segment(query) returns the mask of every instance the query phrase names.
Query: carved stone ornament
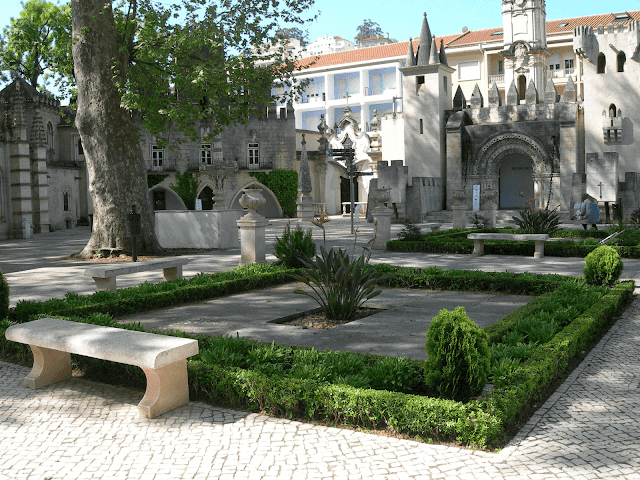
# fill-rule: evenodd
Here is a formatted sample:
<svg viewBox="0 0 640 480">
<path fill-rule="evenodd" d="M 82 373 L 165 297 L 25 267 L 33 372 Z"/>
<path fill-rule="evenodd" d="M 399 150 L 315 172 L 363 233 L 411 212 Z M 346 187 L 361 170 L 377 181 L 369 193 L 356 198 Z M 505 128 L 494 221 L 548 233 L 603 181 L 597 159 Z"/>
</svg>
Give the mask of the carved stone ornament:
<svg viewBox="0 0 640 480">
<path fill-rule="evenodd" d="M 520 43 L 515 46 L 514 53 L 515 57 L 514 62 L 514 68 L 518 73 L 525 71 L 526 62 L 527 58 L 527 50 L 526 46 Z"/>
<path fill-rule="evenodd" d="M 245 208 L 249 210 L 248 216 L 254 218 L 261 218 L 261 216 L 255 211 L 262 207 L 266 204 L 266 200 L 261 193 L 262 189 L 258 188 L 256 184 L 252 184 L 247 187 L 242 189 L 244 193 L 240 199 L 239 198 L 239 203 Z"/>
</svg>

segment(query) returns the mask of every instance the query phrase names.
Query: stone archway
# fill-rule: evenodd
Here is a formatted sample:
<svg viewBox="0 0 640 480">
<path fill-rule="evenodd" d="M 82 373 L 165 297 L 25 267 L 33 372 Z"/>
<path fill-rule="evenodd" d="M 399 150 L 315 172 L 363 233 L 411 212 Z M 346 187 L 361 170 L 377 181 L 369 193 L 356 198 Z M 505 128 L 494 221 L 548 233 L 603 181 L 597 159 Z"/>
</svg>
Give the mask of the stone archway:
<svg viewBox="0 0 640 480">
<path fill-rule="evenodd" d="M 472 174 L 481 179 L 483 190 L 489 186 L 506 189 L 503 202 L 503 194 L 500 192 L 501 208 L 520 208 L 529 206 L 529 199 L 533 198 L 533 207 L 542 208 L 552 178 L 558 176 L 553 171 L 553 163 L 545 148 L 536 140 L 524 134 L 518 133 L 507 133 L 497 135 L 487 140 L 479 150 Z M 518 182 L 514 185 L 509 185 L 510 180 Z M 507 175 L 506 179 L 501 179 L 501 174 Z M 531 170 L 526 169 L 530 164 Z"/>
<path fill-rule="evenodd" d="M 275 194 L 270 189 L 260 182 L 252 181 L 237 190 L 233 196 L 229 208 L 232 209 L 243 210 L 243 208 L 239 202 L 240 198 L 244 193 L 242 190 L 250 185 L 257 184 L 262 190 L 261 194 L 265 198 L 266 202 L 264 206 L 256 211 L 257 213 L 267 218 L 283 218 L 283 210 Z"/>
</svg>

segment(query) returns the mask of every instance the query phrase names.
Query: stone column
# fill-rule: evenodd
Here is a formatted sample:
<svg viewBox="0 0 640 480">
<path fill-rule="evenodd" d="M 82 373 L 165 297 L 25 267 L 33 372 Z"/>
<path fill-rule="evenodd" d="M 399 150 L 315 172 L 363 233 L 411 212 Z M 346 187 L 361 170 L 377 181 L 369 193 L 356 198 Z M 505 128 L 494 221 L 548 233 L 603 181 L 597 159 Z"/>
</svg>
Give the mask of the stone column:
<svg viewBox="0 0 640 480">
<path fill-rule="evenodd" d="M 374 224 L 377 222 L 376 229 L 377 235 L 371 249 L 380 250 L 387 250 L 387 243 L 390 239 L 390 228 L 392 211 L 384 204 L 389 201 L 390 201 L 391 197 L 389 192 L 390 188 L 378 188 L 374 194 L 374 198 L 377 204 L 373 212 Z"/>
<path fill-rule="evenodd" d="M 313 200 L 310 194 L 312 190 L 311 180 L 307 155 L 306 146 L 305 134 L 302 134 L 301 151 L 301 159 L 298 186 L 298 197 L 296 201 L 297 207 L 297 217 L 299 221 L 313 220 L 314 216 Z"/>
<path fill-rule="evenodd" d="M 453 199 L 457 200 L 452 206 L 453 214 L 453 224 L 452 228 L 466 228 L 466 213 L 467 207 L 464 201 L 466 198 L 466 193 L 461 189 L 456 191 L 453 195 Z"/>
<path fill-rule="evenodd" d="M 255 184 L 243 189 L 244 193 L 239 202 L 242 206 L 249 209 L 248 213 L 237 221 L 240 231 L 241 255 L 239 266 L 251 263 L 265 263 L 266 259 L 265 255 L 266 249 L 265 231 L 268 220 L 255 211 L 265 205 L 266 201 L 261 194 L 262 189 L 256 188 Z"/>
<path fill-rule="evenodd" d="M 489 186 L 485 191 L 483 195 L 485 202 L 482 206 L 483 215 L 485 218 L 485 228 L 496 228 L 496 215 L 497 205 L 494 200 L 497 196 L 497 192 Z"/>
</svg>

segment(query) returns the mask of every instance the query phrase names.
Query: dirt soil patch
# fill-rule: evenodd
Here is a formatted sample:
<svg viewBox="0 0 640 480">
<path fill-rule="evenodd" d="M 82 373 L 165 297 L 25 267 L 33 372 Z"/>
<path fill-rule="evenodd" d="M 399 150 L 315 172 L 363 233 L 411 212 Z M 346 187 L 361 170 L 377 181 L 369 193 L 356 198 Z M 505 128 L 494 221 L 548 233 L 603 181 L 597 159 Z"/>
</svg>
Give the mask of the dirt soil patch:
<svg viewBox="0 0 640 480">
<path fill-rule="evenodd" d="M 359 307 L 353 319 L 335 319 L 337 320 L 328 319 L 322 311 L 316 311 L 304 313 L 300 316 L 282 321 L 278 320 L 273 322 L 284 325 L 299 326 L 303 328 L 330 329 L 374 314 L 383 311 L 383 309 L 377 308 Z"/>
</svg>

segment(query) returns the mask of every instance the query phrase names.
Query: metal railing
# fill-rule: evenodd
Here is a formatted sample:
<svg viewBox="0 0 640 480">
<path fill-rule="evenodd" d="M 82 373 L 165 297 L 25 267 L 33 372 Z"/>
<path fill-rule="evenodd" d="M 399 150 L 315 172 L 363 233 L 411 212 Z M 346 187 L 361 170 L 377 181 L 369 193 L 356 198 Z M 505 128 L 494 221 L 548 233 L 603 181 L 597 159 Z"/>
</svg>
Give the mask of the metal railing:
<svg viewBox="0 0 640 480">
<path fill-rule="evenodd" d="M 238 159 L 238 168 L 242 170 L 260 170 L 271 169 L 273 168 L 272 164 L 273 164 L 272 160 L 261 157 L 249 159 L 251 158 L 247 157 L 243 159 Z"/>
</svg>

